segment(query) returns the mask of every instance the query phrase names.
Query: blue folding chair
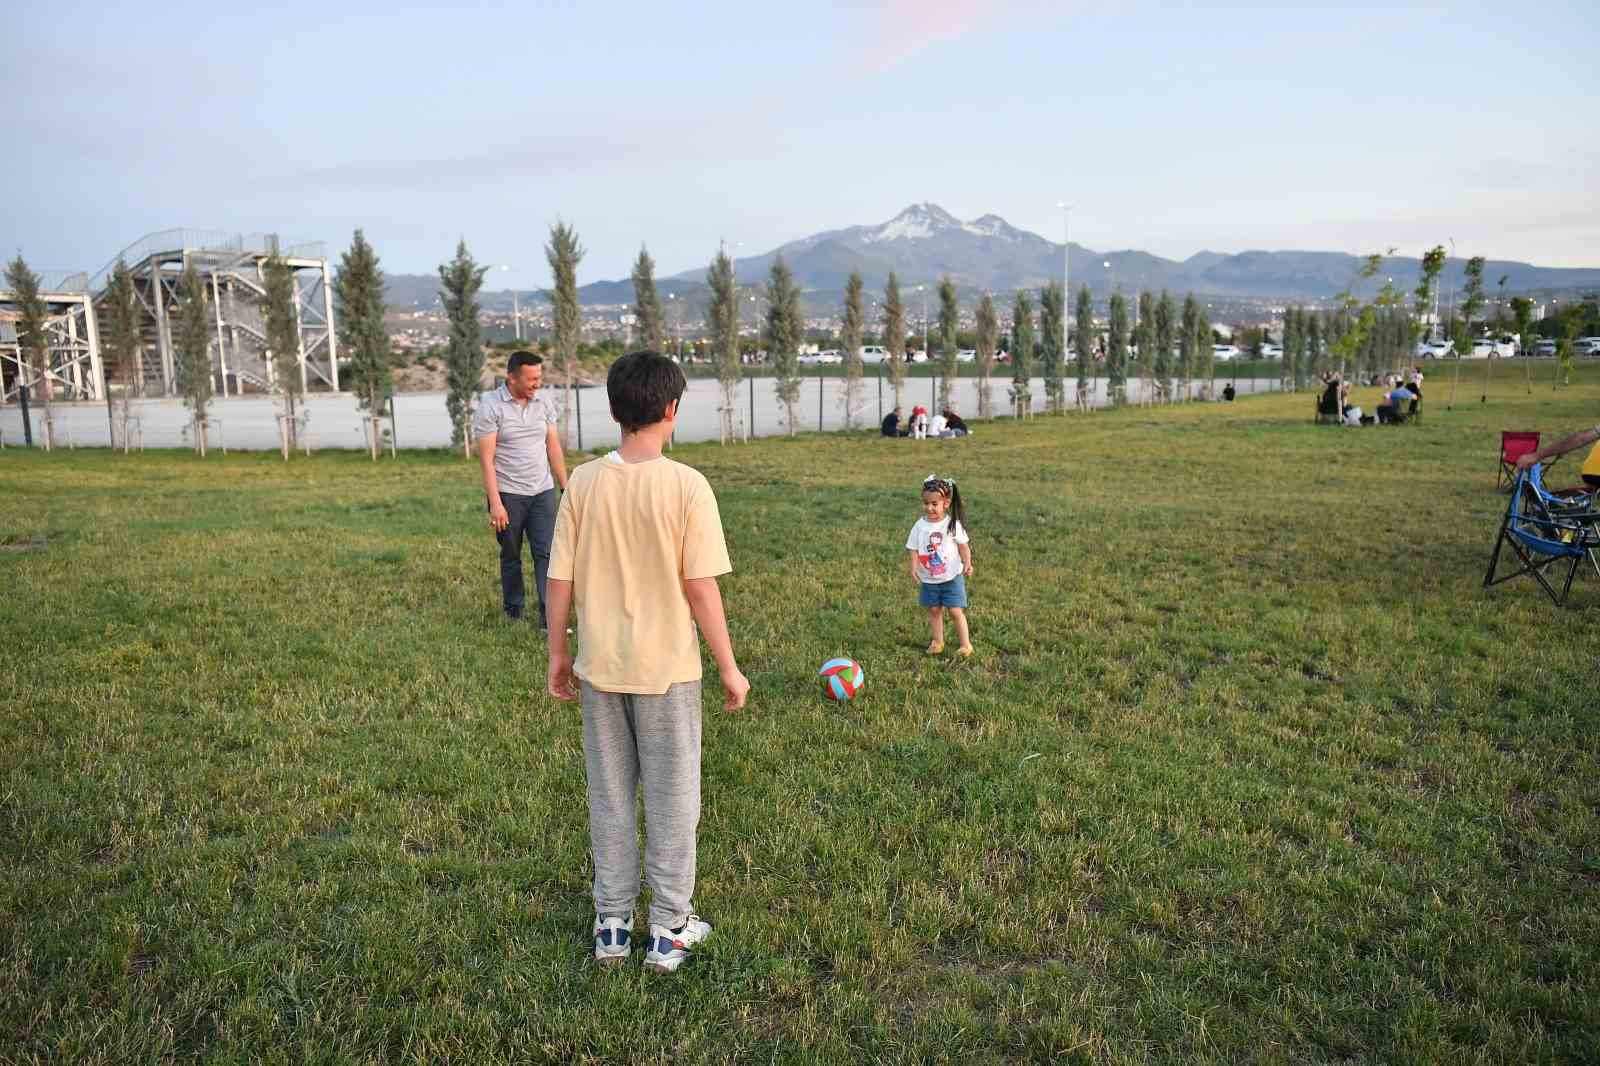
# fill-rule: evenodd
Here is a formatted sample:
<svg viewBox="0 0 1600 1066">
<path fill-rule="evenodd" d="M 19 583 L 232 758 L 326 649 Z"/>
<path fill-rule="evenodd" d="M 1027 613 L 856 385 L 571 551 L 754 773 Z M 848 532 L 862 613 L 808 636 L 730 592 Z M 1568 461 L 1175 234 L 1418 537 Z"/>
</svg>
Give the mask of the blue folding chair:
<svg viewBox="0 0 1600 1066">
<path fill-rule="evenodd" d="M 1528 484 L 1545 507 L 1555 512 L 1582 512 L 1596 510 L 1596 490 L 1571 489 L 1560 492 L 1551 492 L 1544 483 L 1542 465 L 1537 463 L 1527 470 Z"/>
<path fill-rule="evenodd" d="M 1600 512 L 1569 506 L 1568 499 L 1549 494 L 1544 488 L 1536 466 L 1528 471 L 1519 471 L 1513 484 L 1511 498 L 1496 541 L 1484 582 L 1485 588 L 1530 573 L 1558 606 L 1564 606 L 1578 568 L 1586 559 L 1600 576 Z M 1496 576 L 1503 547 L 1509 547 L 1522 565 L 1518 570 Z M 1566 574 L 1559 592 L 1546 576 L 1544 570 L 1565 562 Z"/>
</svg>

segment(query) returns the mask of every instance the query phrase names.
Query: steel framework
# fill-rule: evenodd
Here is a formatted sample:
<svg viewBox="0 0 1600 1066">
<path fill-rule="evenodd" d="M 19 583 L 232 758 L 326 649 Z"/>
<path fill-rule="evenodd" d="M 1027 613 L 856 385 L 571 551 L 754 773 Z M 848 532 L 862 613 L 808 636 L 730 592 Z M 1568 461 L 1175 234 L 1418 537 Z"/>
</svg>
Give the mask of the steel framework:
<svg viewBox="0 0 1600 1066">
<path fill-rule="evenodd" d="M 302 391 L 316 381 L 337 392 L 337 342 L 333 324 L 333 293 L 327 260 L 320 242 L 283 245 L 276 234 L 235 234 L 189 230 L 171 230 L 147 235 L 126 248 L 89 281 L 98 302 L 103 297 L 118 259 L 128 264 L 144 319 L 140 365 L 130 374 L 135 391 L 175 395 L 178 390 L 177 360 L 173 345 L 170 310 L 177 302 L 178 286 L 184 269 L 193 264 L 210 290 L 215 326 L 211 347 L 212 382 L 222 396 L 242 393 L 248 387 L 269 392 L 275 386 L 276 368 L 266 343 L 264 266 L 270 255 L 281 254 L 293 276 L 295 320 L 298 332 L 297 364 Z"/>
<path fill-rule="evenodd" d="M 298 345 L 295 355 L 302 392 L 317 382 L 335 392 L 339 388 L 332 285 L 328 263 L 320 243 L 282 244 L 276 234 L 243 234 L 177 229 L 150 234 L 128 246 L 95 275 L 52 275 L 43 279 L 50 312 L 51 351 L 50 378 L 71 399 L 103 399 L 108 371 L 102 362 L 96 311 L 103 306 L 116 262 L 126 262 L 134 282 L 141 318 L 135 365 L 121 370 L 122 386 L 137 395 L 176 395 L 179 390 L 179 361 L 174 350 L 172 315 L 183 270 L 193 264 L 210 290 L 214 325 L 209 354 L 214 387 L 223 397 L 250 390 L 271 391 L 276 385 L 276 366 L 266 343 L 264 266 L 270 256 L 280 253 L 292 273 Z M 15 317 L 11 293 L 0 291 L 0 401 L 12 402 L 23 379 L 14 328 L 6 328 Z"/>
<path fill-rule="evenodd" d="M 68 399 L 98 399 L 103 397 L 103 377 L 94 309 L 84 273 L 69 274 L 59 272 L 42 274 L 40 296 L 47 308 L 46 328 L 49 356 L 45 371 L 53 395 Z M 15 401 L 19 387 L 25 383 L 38 387 L 38 367 L 31 379 L 24 375 L 16 329 L 18 310 L 13 292 L 0 289 L 0 401 Z"/>
</svg>

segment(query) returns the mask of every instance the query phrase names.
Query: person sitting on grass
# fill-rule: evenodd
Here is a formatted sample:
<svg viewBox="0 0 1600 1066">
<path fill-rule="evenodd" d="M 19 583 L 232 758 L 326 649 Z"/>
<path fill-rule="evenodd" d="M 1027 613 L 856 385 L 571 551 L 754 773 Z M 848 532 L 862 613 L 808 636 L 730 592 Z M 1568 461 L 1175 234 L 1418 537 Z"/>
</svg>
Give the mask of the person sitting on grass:
<svg viewBox="0 0 1600 1066">
<path fill-rule="evenodd" d="M 967 604 L 965 578 L 974 574 L 962 501 L 954 479 L 929 475 L 922 484 L 923 515 L 914 525 L 907 539 L 911 578 L 919 585 L 919 605 L 927 610 L 931 640 L 926 654 L 937 655 L 944 651 L 944 610 L 949 610 L 960 640 L 958 655 L 967 657 L 973 654 L 965 611 Z"/>
<path fill-rule="evenodd" d="M 896 406 L 890 414 L 885 416 L 881 424 L 881 436 L 894 438 L 907 436 L 910 432 L 909 428 L 903 429 L 899 427 L 902 415 L 902 407 Z"/>
<path fill-rule="evenodd" d="M 548 577 L 549 645 L 547 692 L 560 701 L 580 699 L 594 878 L 594 959 L 611 966 L 629 957 L 640 881 L 636 803 L 642 783 L 646 838 L 644 872 L 652 892 L 646 970 L 674 973 L 712 928 L 693 911 L 701 771 L 701 659 L 698 635 L 703 634 L 718 667 L 728 712 L 744 707 L 750 687 L 734 658 L 716 577 L 731 570 L 715 496 L 702 473 L 663 456 L 687 382 L 675 363 L 651 350 L 621 356 L 608 371 L 606 387 L 612 415 L 623 430 L 618 449 L 573 471 L 558 511 Z M 568 651 L 565 620 L 576 601 L 579 652 L 576 662 Z"/>
<path fill-rule="evenodd" d="M 969 435 L 970 431 L 969 427 L 959 415 L 953 404 L 945 407 L 941 413 L 945 420 L 946 436 L 959 437 Z"/>
<path fill-rule="evenodd" d="M 1319 415 L 1332 416 L 1338 416 L 1341 412 L 1343 391 L 1342 384 L 1338 375 L 1325 372 L 1320 376 L 1324 387 L 1317 408 Z"/>
<path fill-rule="evenodd" d="M 1536 464 L 1600 441 L 1600 423 L 1590 429 L 1579 431 L 1536 451 L 1525 454 L 1518 458 L 1516 465 L 1519 471 L 1526 470 Z M 1582 468 L 1581 475 L 1584 482 L 1591 487 L 1600 488 L 1600 446 L 1595 446 L 1589 453 Z"/>
<path fill-rule="evenodd" d="M 1417 395 L 1402 385 L 1389 392 L 1385 398 L 1387 402 L 1376 407 L 1379 424 L 1393 424 L 1402 421 L 1401 409 L 1415 399 Z"/>
</svg>

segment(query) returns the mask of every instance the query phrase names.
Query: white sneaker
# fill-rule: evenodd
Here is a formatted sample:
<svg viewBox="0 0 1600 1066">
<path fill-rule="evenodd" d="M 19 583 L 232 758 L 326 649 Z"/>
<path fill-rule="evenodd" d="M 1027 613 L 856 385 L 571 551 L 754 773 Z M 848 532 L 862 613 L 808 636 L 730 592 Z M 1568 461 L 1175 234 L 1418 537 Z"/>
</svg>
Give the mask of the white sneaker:
<svg viewBox="0 0 1600 1066">
<path fill-rule="evenodd" d="M 690 955 L 693 947 L 711 934 L 712 926 L 691 912 L 687 917 L 683 926 L 674 929 L 652 924 L 650 945 L 646 953 L 644 965 L 647 970 L 660 974 L 674 973 Z"/>
<path fill-rule="evenodd" d="M 631 939 L 633 920 L 631 916 L 625 919 L 613 917 L 601 919 L 597 914 L 594 929 L 594 956 L 596 963 L 605 966 L 613 966 L 628 958 L 631 953 Z"/>
</svg>

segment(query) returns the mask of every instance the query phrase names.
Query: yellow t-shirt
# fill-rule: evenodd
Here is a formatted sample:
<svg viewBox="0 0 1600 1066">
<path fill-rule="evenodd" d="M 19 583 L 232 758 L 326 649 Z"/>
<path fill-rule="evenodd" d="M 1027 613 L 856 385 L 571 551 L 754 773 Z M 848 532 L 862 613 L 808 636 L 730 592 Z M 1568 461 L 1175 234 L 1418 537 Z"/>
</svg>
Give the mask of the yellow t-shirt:
<svg viewBox="0 0 1600 1066">
<path fill-rule="evenodd" d="M 1600 477 L 1600 443 L 1597 443 L 1589 452 L 1581 469 L 1581 475 Z M 1600 425 L 1595 428 L 1600 431 Z"/>
<path fill-rule="evenodd" d="M 732 571 L 715 497 L 704 475 L 666 457 L 626 464 L 615 452 L 579 466 L 571 475 L 556 518 L 548 577 L 573 582 L 578 625 L 575 673 L 601 691 L 661 695 L 674 683 L 699 680 L 702 674 L 698 634 L 683 587 L 685 580 L 717 576 Z"/>
</svg>

